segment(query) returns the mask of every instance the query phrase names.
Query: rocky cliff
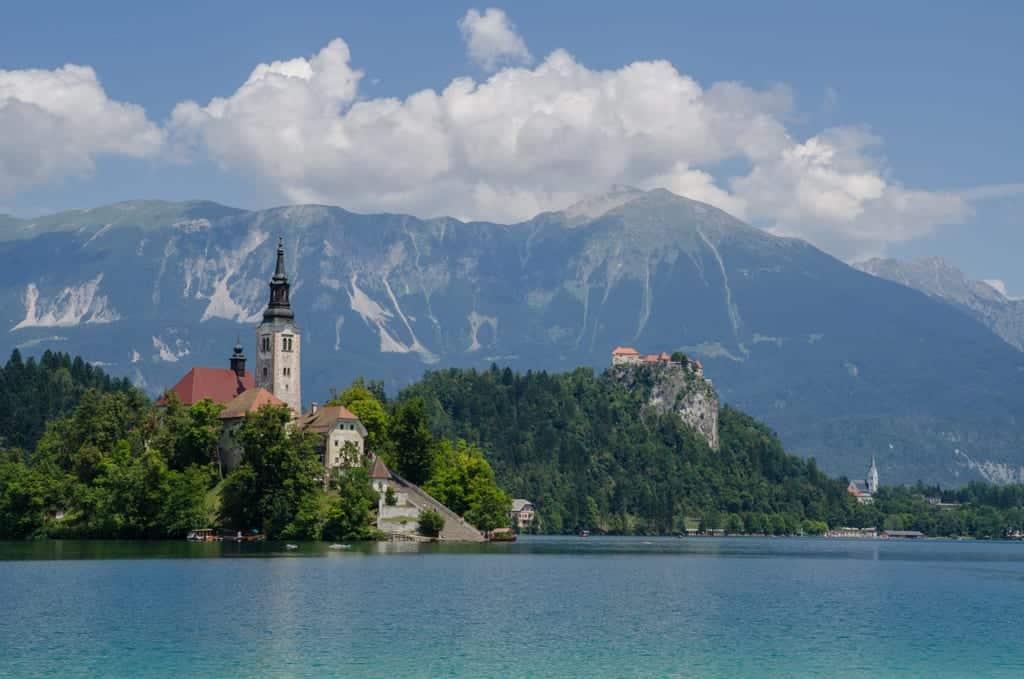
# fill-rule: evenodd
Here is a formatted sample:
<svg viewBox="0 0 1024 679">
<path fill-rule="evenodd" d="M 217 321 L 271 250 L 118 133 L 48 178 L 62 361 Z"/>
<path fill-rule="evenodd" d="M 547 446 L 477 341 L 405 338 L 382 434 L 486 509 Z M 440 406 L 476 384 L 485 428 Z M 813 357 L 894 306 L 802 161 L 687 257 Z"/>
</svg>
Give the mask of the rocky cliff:
<svg viewBox="0 0 1024 679">
<path fill-rule="evenodd" d="M 673 413 L 705 439 L 714 451 L 719 448 L 719 400 L 710 380 L 706 379 L 691 363 L 672 363 L 661 362 L 648 364 L 620 365 L 612 368 L 612 376 L 629 387 L 647 386 L 650 390 L 648 405 L 659 414 Z"/>
</svg>

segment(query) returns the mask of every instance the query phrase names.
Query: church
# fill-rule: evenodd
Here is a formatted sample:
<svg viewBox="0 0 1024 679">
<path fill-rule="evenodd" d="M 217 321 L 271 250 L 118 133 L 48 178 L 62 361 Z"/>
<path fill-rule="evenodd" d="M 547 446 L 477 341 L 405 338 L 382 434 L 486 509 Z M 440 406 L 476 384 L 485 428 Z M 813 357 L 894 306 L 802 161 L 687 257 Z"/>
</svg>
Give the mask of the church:
<svg viewBox="0 0 1024 679">
<path fill-rule="evenodd" d="M 874 455 L 866 479 L 858 479 L 850 481 L 847 491 L 852 495 L 857 498 L 858 502 L 865 504 L 872 503 L 879 486 L 879 477 Z"/>
<path fill-rule="evenodd" d="M 279 239 L 274 273 L 269 282 L 269 300 L 261 321 L 255 329 L 255 372 L 248 371 L 244 348 L 240 342 L 234 346 L 227 368 L 194 367 L 158 401 L 157 405 L 163 404 L 172 392 L 186 408 L 206 398 L 222 406 L 220 416 L 222 427 L 219 446 L 222 466 L 226 472 L 234 469 L 241 462 L 242 452 L 235 440 L 235 434 L 247 415 L 266 405 L 285 406 L 290 409 L 297 424 L 321 435 L 323 440 L 319 450 L 326 468 L 355 464 L 358 460 L 342 454 L 344 442 L 351 442 L 360 455 L 364 454 L 365 429 L 354 414 L 340 406 L 317 409 L 315 405 L 309 413 L 303 415 L 301 396 L 301 335 L 290 300 L 290 286 L 285 268 L 285 252 L 283 239 Z"/>
</svg>

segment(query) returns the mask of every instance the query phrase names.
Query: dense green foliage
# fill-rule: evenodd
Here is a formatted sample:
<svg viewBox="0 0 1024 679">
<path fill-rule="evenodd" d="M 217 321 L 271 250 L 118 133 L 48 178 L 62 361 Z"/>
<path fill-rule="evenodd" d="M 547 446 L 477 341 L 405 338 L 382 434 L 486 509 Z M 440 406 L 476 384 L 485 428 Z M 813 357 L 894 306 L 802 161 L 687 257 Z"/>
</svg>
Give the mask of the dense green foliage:
<svg viewBox="0 0 1024 679">
<path fill-rule="evenodd" d="M 509 498 L 497 485 L 494 473 L 480 449 L 461 440 L 454 443 L 445 439 L 439 445 L 433 473 L 424 489 L 438 500 L 481 530 L 488 531 L 508 525 Z"/>
<path fill-rule="evenodd" d="M 322 538 L 326 540 L 367 540 L 379 537 L 377 530 L 371 526 L 373 510 L 377 508 L 378 494 L 372 487 L 368 473 L 365 468 L 352 468 L 343 473 L 336 470 L 332 473 L 331 486 L 336 492 L 338 496 L 329 498 L 327 519 L 322 532 Z"/>
<path fill-rule="evenodd" d="M 37 362 L 34 357 L 24 360 L 16 348 L 6 364 L 0 368 L 0 445 L 32 450 L 51 419 L 68 414 L 78 403 L 88 390 L 93 389 L 103 392 L 126 391 L 134 390 L 128 381 L 111 378 L 79 357 L 71 358 L 68 354 L 48 351 L 44 352 Z"/>
<path fill-rule="evenodd" d="M 293 539 L 318 536 L 323 527 L 319 512 L 322 468 L 316 453 L 314 436 L 288 426 L 291 416 L 285 407 L 265 407 L 247 417 L 234 436 L 243 449 L 242 463 L 226 479 L 222 497 L 222 514 L 228 525 L 240 530 L 257 529 L 269 535 Z"/>
<path fill-rule="evenodd" d="M 609 373 L 597 375 L 587 368 L 560 375 L 493 369 L 433 372 L 389 403 L 377 385 L 359 380 L 336 399 L 364 415 L 374 449 L 403 475 L 422 482 L 425 490 L 484 531 L 506 525 L 510 500 L 502 487 L 533 501 L 540 517 L 535 526 L 550 533 L 582 528 L 617 533 L 667 534 L 694 528 L 756 534 L 819 534 L 839 526 L 918 530 L 930 535 L 993 538 L 1024 532 L 1024 486 L 995 487 L 975 482 L 955 491 L 923 486 L 880 489 L 873 504 L 859 504 L 846 491 L 846 480 L 827 478 L 814 462 L 787 455 L 772 431 L 728 406 L 720 411 L 720 450 L 715 450 L 672 414 L 660 415 L 647 405 L 652 382 L 640 378 L 629 388 Z M 52 418 L 31 449 L 0 445 L 0 538 L 44 536 L 150 538 L 181 537 L 191 528 L 220 525 L 243 531 L 258 530 L 273 538 L 354 540 L 378 537 L 372 523 L 379 494 L 372 488 L 367 469 L 358 467 L 325 477 L 311 436 L 290 426 L 288 410 L 268 406 L 249 416 L 233 434 L 243 450 L 242 464 L 224 479 L 218 462 L 219 406 L 205 401 L 186 409 L 173 400 L 158 409 L 138 391 L 89 372 L 101 387 L 80 390 L 65 416 Z M 37 364 L 14 356 L 4 369 L 5 380 L 11 365 L 31 376 L 69 371 L 67 359 L 51 356 Z M 443 516 L 421 515 L 424 533 L 435 534 L 443 530 Z M 6 420 L 0 435 L 11 441 L 27 432 Z M 46 392 L 53 382 L 39 378 L 34 387 Z M 8 392 L 43 401 L 20 387 Z"/>
<path fill-rule="evenodd" d="M 619 533 L 669 534 L 689 528 L 720 529 L 733 533 L 816 534 L 834 526 L 904 527 L 942 535 L 958 514 L 941 511 L 910 490 L 890 489 L 881 493 L 875 505 L 859 505 L 846 491 L 847 481 L 828 478 L 814 462 L 788 455 L 770 429 L 728 406 L 720 412 L 720 450 L 715 451 L 672 415 L 659 416 L 646 406 L 651 384 L 641 378 L 634 389 L 627 389 L 610 374 L 596 375 L 587 368 L 556 376 L 534 371 L 523 375 L 494 368 L 484 372 L 454 369 L 431 373 L 401 396 L 424 400 L 431 428 L 436 436 L 464 439 L 483 448 L 502 488 L 536 503 L 541 531 L 557 533 L 582 528 Z M 989 507 L 1000 514 L 999 527 L 1014 529 L 1014 509 L 1024 506 L 1020 491 L 975 484 L 960 492 L 964 502 Z M 985 536 L 999 531 L 977 529 L 977 522 L 966 517 L 957 525 L 963 534 Z M 965 509 L 959 512 L 992 518 L 989 509 Z"/>
<path fill-rule="evenodd" d="M 102 393 L 88 389 L 70 415 L 51 422 L 26 463 L 20 455 L 8 453 L 0 468 L 0 537 L 26 537 L 31 536 L 156 538 L 183 535 L 189 528 L 205 525 L 214 519 L 213 510 L 207 500 L 207 491 L 216 478 L 209 464 L 172 465 L 173 450 L 185 444 L 169 432 L 167 423 L 157 418 L 150 402 L 135 390 Z"/>
</svg>

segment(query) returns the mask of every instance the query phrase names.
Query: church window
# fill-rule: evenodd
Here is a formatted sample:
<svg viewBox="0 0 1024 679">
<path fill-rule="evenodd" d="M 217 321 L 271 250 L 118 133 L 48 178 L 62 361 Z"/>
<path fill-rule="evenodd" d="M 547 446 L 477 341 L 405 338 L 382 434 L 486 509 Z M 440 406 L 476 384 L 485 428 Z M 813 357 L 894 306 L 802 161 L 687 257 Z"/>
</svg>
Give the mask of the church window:
<svg viewBox="0 0 1024 679">
<path fill-rule="evenodd" d="M 265 335 L 260 339 L 262 340 L 261 345 L 261 350 L 264 352 L 269 352 L 271 349 L 271 338 L 269 335 Z"/>
<path fill-rule="evenodd" d="M 266 367 L 263 367 L 262 373 L 263 375 L 263 377 L 267 377 L 268 373 L 268 371 Z"/>
<path fill-rule="evenodd" d="M 293 342 L 293 338 L 289 336 L 283 336 L 282 339 L 282 351 L 288 352 L 292 352 Z"/>
</svg>

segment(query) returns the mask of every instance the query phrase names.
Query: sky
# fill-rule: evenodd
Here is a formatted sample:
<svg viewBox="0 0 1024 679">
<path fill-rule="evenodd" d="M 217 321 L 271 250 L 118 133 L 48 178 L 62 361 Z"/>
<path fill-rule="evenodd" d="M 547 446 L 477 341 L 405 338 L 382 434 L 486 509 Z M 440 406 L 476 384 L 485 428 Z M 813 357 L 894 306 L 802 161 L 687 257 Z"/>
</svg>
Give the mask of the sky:
<svg viewBox="0 0 1024 679">
<path fill-rule="evenodd" d="M 847 262 L 871 256 L 944 256 L 975 278 L 999 281 L 1010 295 L 1024 294 L 1024 270 L 1017 263 L 1024 241 L 1024 136 L 1021 130 L 1024 5 L 1017 3 L 876 2 L 682 3 L 559 2 L 482 5 L 449 2 L 369 3 L 303 2 L 55 3 L 43 1 L 7 6 L 0 29 L 0 211 L 25 216 L 134 199 L 211 200 L 248 209 L 313 201 L 365 212 L 388 211 L 512 222 L 567 205 L 617 184 L 666 189 L 713 204 L 773 233 L 804 238 Z"/>
</svg>

